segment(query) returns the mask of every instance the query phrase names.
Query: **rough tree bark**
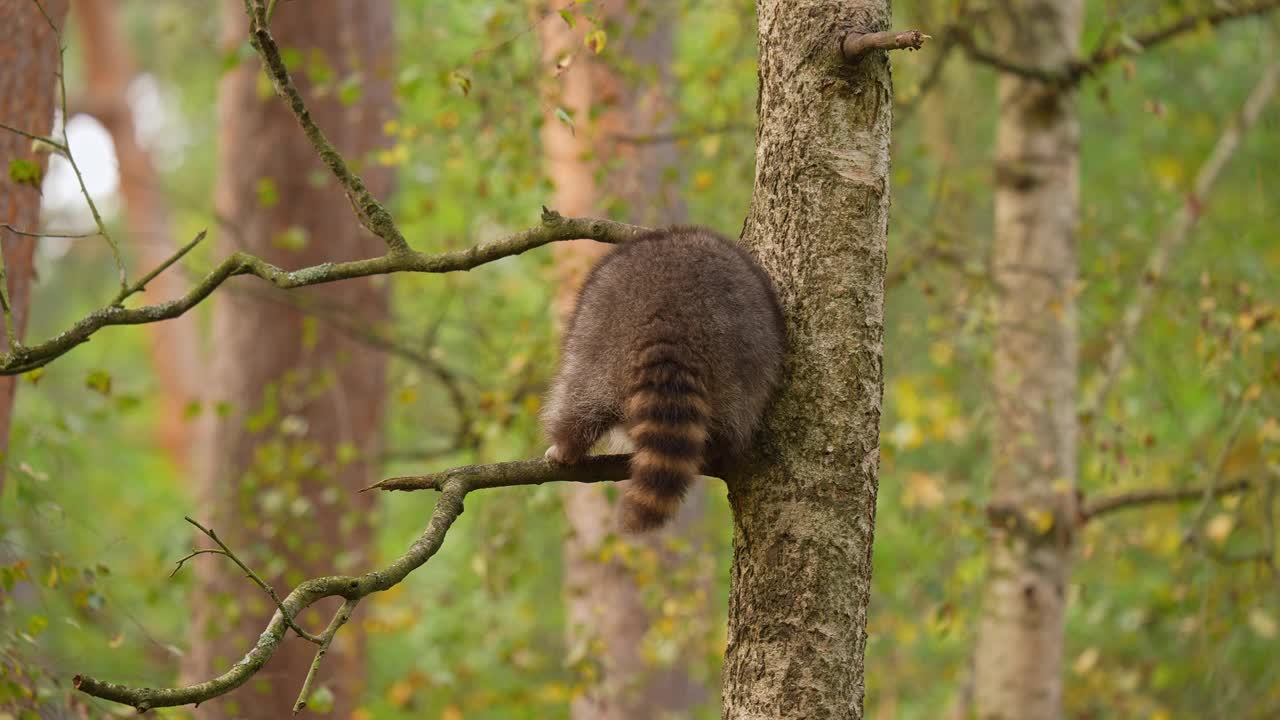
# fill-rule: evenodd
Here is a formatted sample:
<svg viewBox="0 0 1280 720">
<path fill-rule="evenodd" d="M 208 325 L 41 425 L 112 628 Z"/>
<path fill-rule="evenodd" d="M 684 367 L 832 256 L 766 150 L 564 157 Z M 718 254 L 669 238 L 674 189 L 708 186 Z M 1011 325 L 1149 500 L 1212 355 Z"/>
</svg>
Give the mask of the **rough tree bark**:
<svg viewBox="0 0 1280 720">
<path fill-rule="evenodd" d="M 995 220 L 992 265 L 997 298 L 993 377 L 995 412 L 992 502 L 1015 509 L 1031 523 L 990 529 L 989 566 L 975 655 L 975 705 L 982 720 L 1053 720 L 1062 714 L 1063 623 L 1071 560 L 1071 526 L 1075 516 L 1077 352 L 1075 298 L 1077 280 L 1076 235 L 1078 216 L 1078 123 L 1073 92 L 1006 73 L 999 81 L 999 112 L 995 164 Z M 1081 0 L 1022 0 L 997 13 L 997 53 L 1012 61 L 1037 68 L 1058 69 L 1077 56 L 1083 16 Z"/>
<path fill-rule="evenodd" d="M 196 458 L 201 498 L 197 517 L 228 540 L 267 581 L 284 591 L 305 577 L 367 568 L 369 498 L 353 491 L 374 481 L 383 408 L 385 357 L 302 313 L 249 278 L 242 286 L 219 294 L 215 301 L 210 386 L 216 396 L 207 408 Z M 384 243 L 359 226 L 343 193 L 325 170 L 284 102 L 259 90 L 259 64 L 249 61 L 228 74 L 220 87 L 218 211 L 238 223 L 237 238 L 221 238 L 224 250 L 244 249 L 287 267 L 380 255 Z M 374 195 L 388 197 L 392 180 L 388 169 L 358 164 L 381 141 L 383 124 L 392 117 L 392 2 L 314 1 L 278 4 L 272 26 L 282 45 L 298 49 L 306 61 L 294 70 L 317 124 L 360 171 Z M 229 668 L 253 643 L 274 606 L 229 561 L 214 556 L 199 558 L 192 642 L 184 670 L 190 678 L 206 679 Z M 231 697 L 203 704 L 197 712 L 205 718 L 286 718 L 317 648 L 291 635 L 256 678 Z M 317 684 L 331 687 L 337 700 L 333 717 L 350 717 L 363 685 L 363 639 L 356 622 L 339 634 L 326 658 Z M 387 278 L 370 278 L 288 292 L 347 309 L 358 324 L 373 325 L 387 320 Z M 242 43 L 247 22 L 242 0 L 224 1 L 227 42 Z M 301 615 L 300 624 L 316 633 L 338 606 L 328 601 Z M 357 76 L 362 91 L 360 101 L 344 107 L 333 84 Z M 305 70 L 322 58 L 333 74 L 321 90 Z"/>
<path fill-rule="evenodd" d="M 6 41 L 0 44 L 0 122 L 35 135 L 48 135 L 51 131 L 57 100 L 58 45 L 56 35 L 36 5 L 28 0 L 0 0 L 0 27 L 5 28 Z M 0 212 L 0 223 L 25 231 L 38 232 L 41 194 L 39 184 L 17 183 L 9 177 L 10 163 L 16 160 L 34 161 L 43 175 L 49 154 L 34 151 L 31 140 L 11 131 L 0 129 Z M 7 296 L 11 304 L 14 335 L 23 337 L 29 312 L 29 298 L 34 275 L 35 238 L 22 236 L 0 227 L 0 249 L 3 253 Z M 3 489 L 14 401 L 19 377 L 0 377 L 0 493 Z M 60 29 L 67 10 L 66 0 L 52 0 L 44 4 L 50 18 Z M 7 321 L 0 317 L 0 349 L 9 350 Z"/>
<path fill-rule="evenodd" d="M 875 50 L 848 64 L 841 59 L 839 38 L 845 33 L 886 30 L 890 16 L 887 0 L 759 0 L 759 119 L 753 199 L 743 238 L 776 282 L 787 318 L 789 353 L 783 384 L 753 462 L 727 477 L 735 523 L 728 638 L 723 679 L 724 716 L 730 720 L 796 718 L 863 718 L 863 670 L 879 452 L 878 437 L 882 395 L 883 290 L 889 198 L 889 142 L 893 99 L 887 54 Z"/>
<path fill-rule="evenodd" d="M 567 214 L 599 214 L 610 200 L 626 205 L 626 221 L 651 227 L 682 222 L 686 214 L 675 182 L 664 179 L 677 160 L 674 145 L 648 147 L 639 153 L 634 145 L 618 142 L 615 136 L 657 133 L 670 126 L 673 112 L 670 100 L 673 4 L 665 1 L 636 6 L 605 8 L 610 34 L 608 54 L 599 59 L 583 48 L 584 22 L 573 29 L 556 17 L 539 25 L 543 64 L 549 73 L 564 56 L 573 62 L 548 90 L 548 97 L 574 114 L 574 130 L 548 114 L 542 135 L 547 173 L 555 184 L 554 207 Z M 687 651 L 670 666 L 658 667 L 644 657 L 644 639 L 652 623 L 633 570 L 617 559 L 601 561 L 601 547 L 618 534 L 611 496 L 617 492 L 599 485 L 565 484 L 561 493 L 571 531 L 565 541 L 565 600 L 570 648 L 586 647 L 601 669 L 601 678 L 571 705 L 574 720 L 643 720 L 667 713 L 688 712 L 706 698 L 706 689 L 691 678 L 685 663 L 693 659 Z M 705 495 L 693 493 L 671 526 L 634 542 L 654 553 L 660 566 L 669 569 L 694 560 L 705 544 L 700 535 Z M 583 275 L 610 246 L 590 241 L 572 241 L 555 245 L 558 317 L 570 311 Z M 701 595 L 705 609 L 707 581 L 679 592 Z M 679 554 L 667 551 L 675 537 L 693 551 Z M 622 63 L 634 69 L 630 77 L 618 70 Z M 687 627 L 685 634 L 695 635 L 699 628 Z M 635 69 L 648 71 L 636 78 Z"/>
<path fill-rule="evenodd" d="M 163 263 L 181 243 L 175 238 L 161 181 L 148 152 L 138 137 L 128 90 L 137 75 L 133 54 L 119 20 L 119 4 L 110 0 L 74 0 L 85 79 L 80 109 L 98 119 L 111 135 L 117 157 L 128 233 L 143 272 Z M 164 322 L 146 325 L 152 365 L 156 373 L 159 392 L 158 441 L 174 464 L 186 469 L 193 425 L 186 419 L 188 405 L 199 397 L 202 357 L 197 316 L 190 314 Z M 178 298 L 187 288 L 187 281 L 181 272 L 164 272 L 147 285 L 143 301 L 152 304 Z"/>
</svg>

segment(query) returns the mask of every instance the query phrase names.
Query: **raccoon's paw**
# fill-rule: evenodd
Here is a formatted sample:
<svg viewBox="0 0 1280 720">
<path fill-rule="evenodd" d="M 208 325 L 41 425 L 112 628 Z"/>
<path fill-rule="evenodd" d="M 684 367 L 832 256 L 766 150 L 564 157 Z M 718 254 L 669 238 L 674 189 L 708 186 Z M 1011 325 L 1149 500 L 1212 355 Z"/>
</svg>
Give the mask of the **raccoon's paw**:
<svg viewBox="0 0 1280 720">
<path fill-rule="evenodd" d="M 575 457 L 570 457 L 558 444 L 553 444 L 545 451 L 544 456 L 548 461 L 559 464 L 572 464 L 581 458 Z"/>
</svg>

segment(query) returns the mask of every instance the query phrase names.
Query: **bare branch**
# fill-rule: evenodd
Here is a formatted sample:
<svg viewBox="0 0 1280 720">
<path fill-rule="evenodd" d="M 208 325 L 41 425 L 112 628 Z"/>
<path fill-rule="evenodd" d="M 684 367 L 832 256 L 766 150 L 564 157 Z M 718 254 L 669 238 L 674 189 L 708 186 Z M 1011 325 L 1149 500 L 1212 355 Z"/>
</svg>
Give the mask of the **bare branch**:
<svg viewBox="0 0 1280 720">
<path fill-rule="evenodd" d="M 587 483 L 625 480 L 629 474 L 628 463 L 629 455 L 587 456 L 574 465 L 563 465 L 543 459 L 524 460 L 483 465 L 462 466 L 434 474 L 389 478 L 365 488 L 360 492 L 371 490 L 396 491 L 439 490 L 453 482 L 464 482 L 470 490 L 527 485 L 539 485 L 551 482 L 574 482 Z"/>
<path fill-rule="evenodd" d="M 313 682 L 323 658 L 326 654 L 337 632 L 349 619 L 358 601 L 347 599 L 334 616 L 329 625 L 321 635 L 320 646 L 310 666 L 293 709 L 294 716 L 306 707 Z"/>
<path fill-rule="evenodd" d="M 226 555 L 226 552 L 220 549 L 199 549 L 190 553 L 176 561 L 174 570 L 170 574 L 170 578 L 174 577 L 182 568 L 187 561 L 201 555 L 207 554 Z"/>
<path fill-rule="evenodd" d="M 1248 491 L 1251 487 L 1251 483 L 1245 479 L 1220 486 L 1208 488 L 1201 487 L 1148 489 L 1121 493 L 1097 499 L 1086 503 L 1081 511 L 1082 521 L 1086 522 L 1110 513 L 1161 504 L 1188 502 L 1204 498 L 1207 489 L 1211 497 L 1221 497 Z"/>
<path fill-rule="evenodd" d="M 1122 315 L 1119 329 L 1108 351 L 1092 391 L 1083 400 L 1080 414 L 1087 419 L 1100 411 L 1120 372 L 1127 362 L 1129 347 L 1149 309 L 1157 282 L 1164 276 L 1174 253 L 1186 244 L 1203 211 L 1206 201 L 1218 178 L 1239 147 L 1244 136 L 1258 120 L 1262 110 L 1274 94 L 1280 81 L 1280 62 L 1270 62 L 1245 102 L 1237 122 L 1229 125 L 1222 133 L 1208 158 L 1198 172 L 1192 190 L 1176 214 L 1170 227 L 1153 248 L 1140 281 Z"/>
<path fill-rule="evenodd" d="M 846 62 L 852 62 L 874 50 L 896 50 L 900 49 L 917 50 L 921 49 L 926 41 L 932 37 L 916 30 L 891 31 L 868 33 L 850 33 L 844 36 L 841 42 L 841 52 Z"/>
<path fill-rule="evenodd" d="M 1107 64 L 1126 56 L 1138 54 L 1188 33 L 1207 27 L 1215 27 L 1229 21 L 1267 13 L 1280 7 L 1280 0 L 1263 0 L 1234 6 L 1230 5 L 1207 13 L 1185 16 L 1163 27 L 1096 50 L 1080 67 L 1081 77 L 1095 73 Z"/>
<path fill-rule="evenodd" d="M 67 130 L 69 121 L 67 96 L 65 78 L 65 55 L 66 49 L 60 30 L 39 0 L 33 0 L 36 6 L 45 19 L 54 34 L 58 48 L 58 67 L 57 74 L 63 131 L 63 142 L 59 147 L 76 177 L 82 195 L 86 201 L 98 232 L 109 245 L 118 271 L 118 277 L 122 293 L 126 290 L 128 283 L 127 272 L 118 245 L 108 232 L 97 206 L 88 190 L 77 162 L 70 147 L 69 134 Z"/>
<path fill-rule="evenodd" d="M 956 26 L 951 27 L 957 41 L 972 60 L 985 64 L 999 71 L 1067 88 L 1073 87 L 1118 59 L 1142 53 L 1154 47 L 1204 27 L 1216 27 L 1229 21 L 1265 14 L 1280 7 L 1280 0 L 1260 0 L 1255 2 L 1229 6 L 1198 15 L 1188 15 L 1158 29 L 1126 38 L 1115 44 L 1099 48 L 1086 57 L 1070 61 L 1058 68 L 1043 68 L 1023 65 L 980 49 L 967 29 Z"/>
<path fill-rule="evenodd" d="M 269 30 L 269 8 L 264 0 L 245 0 L 246 11 L 250 18 L 250 42 L 261 58 L 279 96 L 284 99 L 319 156 L 342 186 L 361 224 L 385 242 L 391 256 L 411 253 L 410 247 L 387 210 L 367 189 L 361 178 L 349 169 L 343 158 L 314 121 L 293 81 L 281 56 L 279 48 Z"/>
<path fill-rule="evenodd" d="M 327 576 L 304 581 L 285 597 L 254 647 L 226 673 L 208 681 L 178 688 L 142 688 L 116 684 L 77 674 L 73 684 L 78 690 L 92 696 L 132 706 L 142 713 L 153 708 L 197 704 L 232 691 L 257 673 L 273 655 L 290 626 L 287 618 L 295 617 L 322 598 L 341 597 L 347 601 L 319 638 L 320 646 L 298 703 L 303 704 L 326 644 L 349 617 L 356 603 L 366 596 L 392 588 L 437 553 L 450 527 L 462 513 L 464 497 L 472 490 L 523 485 L 537 485 L 552 481 L 599 482 L 626 478 L 628 455 L 591 456 L 572 466 L 559 465 L 543 459 L 464 467 L 433 475 L 391 479 L 370 487 L 388 490 L 438 489 L 441 493 L 426 529 L 404 554 L 385 567 L 359 576 Z M 213 533 L 192 521 L 225 549 Z"/>
<path fill-rule="evenodd" d="M 0 129 L 11 132 L 36 142 L 46 144 L 61 153 L 66 153 L 67 149 L 65 145 L 51 138 L 31 133 L 9 125 L 4 123 L 0 122 Z"/>
<path fill-rule="evenodd" d="M 117 307 L 130 296 L 144 290 L 149 283 L 179 260 L 203 241 L 207 234 L 205 230 L 201 230 L 193 239 L 145 275 L 130 287 L 124 289 L 111 304 Z"/>
<path fill-rule="evenodd" d="M 296 270 L 288 271 L 247 253 L 234 253 L 203 278 L 186 295 L 171 301 L 132 309 L 109 305 L 93 312 L 56 337 L 36 345 L 15 348 L 0 357 L 0 375 L 20 374 L 45 365 L 86 341 L 95 333 L 107 326 L 144 324 L 178 317 L 205 299 L 227 279 L 240 275 L 256 276 L 279 288 L 290 289 L 361 277 L 399 272 L 440 273 L 468 270 L 505 257 L 519 254 L 552 242 L 574 239 L 590 239 L 610 243 L 621 243 L 647 232 L 646 228 L 601 219 L 567 218 L 544 208 L 541 225 L 503 238 L 479 244 L 468 249 L 432 254 L 411 251 L 340 263 L 325 263 Z"/>
<path fill-rule="evenodd" d="M 262 578 L 235 555 L 233 551 L 220 539 L 212 529 L 207 528 L 190 517 L 183 517 L 187 522 L 197 528 L 219 546 L 220 550 L 216 551 L 211 550 L 207 552 L 223 555 L 228 558 L 240 568 L 245 574 L 249 578 L 271 597 L 278 609 L 284 615 L 283 620 L 289 628 L 294 630 L 297 635 L 311 642 L 319 644 L 320 639 L 297 626 L 293 620 L 293 616 L 286 611 L 279 597 L 271 586 L 266 583 Z M 179 568 L 183 561 L 202 553 L 196 552 L 179 561 Z"/>
<path fill-rule="evenodd" d="M 88 233 L 81 233 L 39 232 L 23 231 L 7 223 L 0 223 L 0 227 L 16 235 L 37 238 L 55 238 L 82 239 L 98 237 L 99 233 L 96 231 Z"/>
<path fill-rule="evenodd" d="M 634 145 L 658 144 L 671 143 L 723 134 L 752 132 L 755 128 L 752 124 L 731 122 L 718 125 L 680 129 L 664 132 L 641 134 L 614 133 L 607 136 L 609 140 L 623 144 Z"/>
</svg>

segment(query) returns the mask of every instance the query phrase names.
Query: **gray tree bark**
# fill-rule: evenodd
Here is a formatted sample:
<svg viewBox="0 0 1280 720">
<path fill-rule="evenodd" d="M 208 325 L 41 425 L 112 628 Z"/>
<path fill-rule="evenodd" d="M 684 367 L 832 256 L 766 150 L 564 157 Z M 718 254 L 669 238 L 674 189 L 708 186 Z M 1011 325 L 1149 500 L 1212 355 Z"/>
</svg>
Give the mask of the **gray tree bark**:
<svg viewBox="0 0 1280 720">
<path fill-rule="evenodd" d="M 194 459 L 201 498 L 196 517 L 216 531 L 281 594 L 306 577 L 367 569 L 371 498 L 354 491 L 376 480 L 385 388 L 385 356 L 320 321 L 306 319 L 289 297 L 345 309 L 351 321 L 370 326 L 387 321 L 389 280 L 376 277 L 299 290 L 275 291 L 249 278 L 215 298 L 209 404 Z M 221 234 L 220 254 L 243 248 L 285 268 L 373 256 L 385 251 L 383 242 L 359 226 L 340 187 L 332 180 L 284 102 L 259 90 L 259 64 L 246 62 L 224 77 L 218 99 L 219 133 L 218 210 L 236 223 L 236 234 Z M 310 0 L 306 3 L 279 3 L 271 28 L 283 46 L 296 48 L 304 58 L 322 55 L 336 82 L 356 74 L 362 91 L 359 102 L 344 106 L 332 85 L 322 94 L 302 67 L 294 69 L 315 121 L 347 158 L 361 159 L 384 143 L 382 127 L 392 116 L 392 3 L 385 1 Z M 183 668 L 189 679 L 207 679 L 233 665 L 254 642 L 275 607 L 234 565 L 213 555 L 197 562 L 192 645 Z M 199 706 L 199 717 L 274 720 L 287 717 L 317 648 L 291 634 L 255 679 L 233 695 Z M 360 698 L 364 675 L 363 638 L 358 620 L 345 627 L 329 650 L 315 685 L 330 687 L 336 700 L 331 716 L 348 718 Z M 242 0 L 223 2 L 227 39 L 235 46 L 244 40 L 247 21 Z M 304 611 L 298 624 L 318 633 L 338 607 L 333 598 Z M 371 193 L 386 198 L 393 180 L 388 168 L 366 165 L 360 170 Z"/>
<path fill-rule="evenodd" d="M 991 528 L 989 542 L 989 569 L 975 655 L 975 705 L 982 720 L 1054 720 L 1062 715 L 1063 624 L 1072 553 L 1071 527 L 1075 517 L 1077 352 L 1075 294 L 1077 283 L 1076 234 L 1078 219 L 1078 123 L 1073 92 L 1006 74 L 999 81 L 993 269 L 997 298 L 993 377 L 995 412 L 992 503 L 1013 509 L 1029 522 Z M 1084 11 L 1080 0 L 1020 0 L 997 12 L 997 52 L 1015 63 L 1057 69 L 1077 55 Z"/>
<path fill-rule="evenodd" d="M 7 124 L 32 134 L 46 135 L 51 132 L 57 97 L 58 48 L 56 35 L 36 5 L 28 0 L 0 0 L 0 27 L 5 28 L 6 40 L 0 44 L 0 118 Z M 28 232 L 38 232 L 41 200 L 39 184 L 20 184 L 9 179 L 9 164 L 16 159 L 35 162 L 43 175 L 49 154 L 33 150 L 31 139 L 0 128 L 0 222 Z M 7 298 L 10 302 L 14 335 L 20 340 L 24 334 L 29 311 L 29 300 L 34 274 L 35 238 L 22 236 L 0 227 L 0 250 L 3 254 Z M 19 376 L 0 377 L 0 493 L 3 489 L 8 456 L 12 413 Z M 67 11 L 67 0 L 53 0 L 45 4 L 45 10 L 60 30 Z M 9 329 L 0 317 L 0 348 L 7 352 Z"/>
<path fill-rule="evenodd" d="M 670 65 L 673 39 L 672 4 L 666 1 L 634 6 L 605 7 L 605 15 L 615 30 L 605 56 L 597 58 L 582 50 L 585 22 L 573 28 L 556 19 L 540 24 L 543 66 L 549 73 L 563 55 L 573 53 L 573 63 L 547 91 L 547 97 L 574 114 L 574 129 L 548 115 L 542 134 L 547 171 L 555 184 L 554 207 L 565 214 L 600 214 L 610 201 L 624 202 L 627 221 L 652 226 L 683 222 L 686 213 L 675 182 L 664 179 L 667 170 L 678 166 L 675 146 L 669 144 L 643 147 L 617 141 L 619 135 L 644 135 L 668 129 L 673 118 Z M 569 645 L 599 664 L 600 678 L 571 705 L 574 720 L 646 720 L 690 711 L 706 698 L 706 688 L 691 678 L 687 664 L 696 658 L 696 634 L 706 631 L 710 577 L 698 577 L 697 587 L 673 588 L 674 592 L 703 598 L 693 625 L 682 628 L 681 636 L 690 642 L 668 666 L 645 657 L 645 638 L 652 625 L 652 612 L 645 604 L 635 570 L 618 559 L 601 560 L 603 547 L 619 537 L 611 494 L 604 486 L 569 483 L 561 491 L 570 531 L 565 541 L 565 596 Z M 706 496 L 694 491 L 671 526 L 643 538 L 626 539 L 656 559 L 661 577 L 677 577 L 680 564 L 694 562 L 706 546 L 701 523 Z M 556 244 L 557 310 L 561 317 L 570 310 L 584 274 L 610 247 L 590 240 Z M 652 72 L 638 79 L 619 72 L 620 63 Z M 676 554 L 668 550 L 675 538 L 692 550 Z"/>
<path fill-rule="evenodd" d="M 883 291 L 889 199 L 889 146 L 893 98 L 887 54 L 875 51 L 850 64 L 841 60 L 840 39 L 847 31 L 885 31 L 890 18 L 887 0 L 759 0 L 759 125 L 753 200 L 743 239 L 776 282 L 787 320 L 789 352 L 784 381 L 753 460 L 728 478 L 735 528 L 728 639 L 723 676 L 724 715 L 731 720 L 863 718 L 864 658 L 879 455 L 878 438 L 882 396 Z"/>
</svg>

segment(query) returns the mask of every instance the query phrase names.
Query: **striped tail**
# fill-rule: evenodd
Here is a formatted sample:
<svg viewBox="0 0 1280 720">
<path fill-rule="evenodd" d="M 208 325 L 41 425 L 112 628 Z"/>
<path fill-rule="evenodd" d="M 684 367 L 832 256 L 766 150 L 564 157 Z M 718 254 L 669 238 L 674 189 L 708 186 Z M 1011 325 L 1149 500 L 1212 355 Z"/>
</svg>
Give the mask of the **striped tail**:
<svg viewBox="0 0 1280 720">
<path fill-rule="evenodd" d="M 639 354 L 628 395 L 626 413 L 627 432 L 636 449 L 630 463 L 631 479 L 620 506 L 620 525 L 627 532 L 641 532 L 660 527 L 676 514 L 680 503 L 695 477 L 700 474 L 709 433 L 710 408 L 706 392 L 693 363 L 678 344 L 657 341 Z"/>
</svg>

